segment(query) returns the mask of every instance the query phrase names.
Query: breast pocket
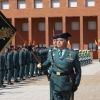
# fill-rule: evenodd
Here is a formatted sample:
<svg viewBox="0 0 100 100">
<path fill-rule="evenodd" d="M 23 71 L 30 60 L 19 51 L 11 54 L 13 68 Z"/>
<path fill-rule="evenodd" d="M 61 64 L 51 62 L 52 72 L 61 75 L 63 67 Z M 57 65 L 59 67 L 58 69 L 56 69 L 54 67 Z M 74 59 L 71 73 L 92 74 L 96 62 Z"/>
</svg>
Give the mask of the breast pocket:
<svg viewBox="0 0 100 100">
<path fill-rule="evenodd" d="M 74 60 L 70 58 L 66 58 L 65 60 L 65 64 L 66 68 L 71 68 L 69 67 L 73 66 L 73 62 Z"/>
</svg>

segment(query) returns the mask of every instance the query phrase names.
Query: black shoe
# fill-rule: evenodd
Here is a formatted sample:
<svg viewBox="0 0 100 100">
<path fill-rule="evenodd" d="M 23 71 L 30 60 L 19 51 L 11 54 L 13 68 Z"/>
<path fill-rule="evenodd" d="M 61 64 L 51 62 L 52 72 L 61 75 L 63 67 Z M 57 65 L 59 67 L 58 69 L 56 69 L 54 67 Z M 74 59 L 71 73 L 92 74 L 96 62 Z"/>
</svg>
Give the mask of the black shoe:
<svg viewBox="0 0 100 100">
<path fill-rule="evenodd" d="M 21 78 L 20 77 L 20 81 L 25 80 L 27 79 Z"/>
<path fill-rule="evenodd" d="M 2 88 L 6 87 L 6 85 L 2 85 L 1 87 L 0 85 L 0 88 Z"/>
<path fill-rule="evenodd" d="M 13 82 L 21 82 L 17 80 L 16 80 Z"/>
<path fill-rule="evenodd" d="M 35 77 L 33 76 L 29 76 L 29 78 Z"/>
<path fill-rule="evenodd" d="M 7 81 L 6 77 L 5 80 L 6 81 Z"/>
<path fill-rule="evenodd" d="M 23 78 L 22 80 L 27 80 Z"/>
<path fill-rule="evenodd" d="M 33 77 L 36 77 L 36 74 L 34 74 Z"/>
<path fill-rule="evenodd" d="M 10 83 L 6 83 L 9 85 L 13 85 L 13 83 L 9 82 Z"/>
</svg>

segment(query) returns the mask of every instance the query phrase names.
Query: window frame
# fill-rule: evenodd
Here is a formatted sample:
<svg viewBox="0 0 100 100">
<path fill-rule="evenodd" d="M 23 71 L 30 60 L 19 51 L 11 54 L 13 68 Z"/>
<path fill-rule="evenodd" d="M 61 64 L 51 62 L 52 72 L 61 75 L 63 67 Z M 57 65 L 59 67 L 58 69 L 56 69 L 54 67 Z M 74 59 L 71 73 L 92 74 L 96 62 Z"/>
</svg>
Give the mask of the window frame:
<svg viewBox="0 0 100 100">
<path fill-rule="evenodd" d="M 21 10 L 26 9 L 27 4 L 26 6 L 26 0 L 17 0 L 17 9 Z M 25 8 L 19 8 L 19 3 L 18 2 L 20 1 L 25 1 Z"/>
<path fill-rule="evenodd" d="M 88 50 L 92 51 L 97 51 L 96 44 L 91 42 L 92 43 L 88 43 Z M 91 48 L 90 49 L 89 44 L 91 44 Z M 94 44 L 95 46 L 96 47 L 93 46 Z M 95 49 L 96 50 L 94 50 L 94 49 Z"/>
<path fill-rule="evenodd" d="M 32 5 L 34 5 L 34 9 L 42 9 L 43 7 L 43 0 L 41 0 L 42 6 L 41 8 L 36 8 L 36 0 L 34 0 L 34 4 Z"/>
<path fill-rule="evenodd" d="M 77 8 L 78 7 L 78 3 L 77 0 L 76 1 L 76 6 L 70 6 L 70 0 L 68 0 L 68 8 Z"/>
<path fill-rule="evenodd" d="M 60 22 L 56 22 L 55 21 L 54 26 L 55 31 L 62 31 L 63 27 L 62 25 L 63 23 L 59 21 Z M 56 27 L 57 23 L 61 23 L 61 29 L 57 29 L 57 25 Z"/>
<path fill-rule="evenodd" d="M 29 23 L 25 22 L 22 23 L 22 29 L 21 27 L 22 32 L 28 32 L 29 30 L 28 24 Z M 27 30 L 23 30 L 23 24 L 26 24 L 27 23 Z"/>
<path fill-rule="evenodd" d="M 97 21 L 92 21 L 88 21 L 88 26 L 88 30 L 93 30 L 91 31 L 96 30 L 97 30 Z M 93 22 L 95 22 L 95 28 L 92 29 L 89 25 L 92 23 Z M 90 22 L 92 22 L 90 24 L 89 23 Z"/>
<path fill-rule="evenodd" d="M 95 7 L 95 0 L 94 1 L 94 6 L 88 6 L 87 2 L 89 1 L 85 0 L 85 6 L 88 7 Z"/>
<path fill-rule="evenodd" d="M 38 25 L 38 31 L 40 32 L 44 32 L 46 29 L 45 22 L 39 22 Z M 43 25 L 44 29 L 42 30 L 40 29 L 41 25 L 39 24 L 45 24 Z M 40 25 L 40 26 L 39 27 L 39 25 Z"/>
<path fill-rule="evenodd" d="M 9 10 L 10 9 L 9 0 L 5 0 L 3 1 L 1 1 L 1 9 L 4 10 Z M 2 2 L 4 2 L 7 1 L 8 3 L 8 7 L 9 5 L 8 9 L 3 9 L 3 7 Z"/>
<path fill-rule="evenodd" d="M 54 3 L 53 5 L 53 0 L 51 0 L 51 8 L 60 8 L 60 0 L 57 1 L 59 1 L 58 4 L 59 2 L 59 7 L 53 7 Z"/>
<path fill-rule="evenodd" d="M 71 30 L 74 31 L 79 31 L 80 29 L 80 25 L 79 21 L 75 21 L 71 22 Z M 72 28 L 72 23 L 78 23 L 78 29 L 72 29 L 73 27 Z"/>
</svg>

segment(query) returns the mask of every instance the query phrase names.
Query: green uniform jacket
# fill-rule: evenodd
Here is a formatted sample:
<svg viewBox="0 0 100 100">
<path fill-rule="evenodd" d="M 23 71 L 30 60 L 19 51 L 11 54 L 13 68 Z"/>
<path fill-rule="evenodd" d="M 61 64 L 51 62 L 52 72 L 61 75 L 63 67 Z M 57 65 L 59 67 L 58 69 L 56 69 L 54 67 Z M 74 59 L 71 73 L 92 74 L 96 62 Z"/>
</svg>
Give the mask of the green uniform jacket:
<svg viewBox="0 0 100 100">
<path fill-rule="evenodd" d="M 14 52 L 13 55 L 13 66 L 14 66 L 18 67 L 19 65 L 18 52 Z"/>
<path fill-rule="evenodd" d="M 51 80 L 53 84 L 52 83 L 52 87 L 54 90 L 61 91 L 71 90 L 71 89 L 74 83 L 75 84 L 79 85 L 80 84 L 81 76 L 81 69 L 80 64 L 78 59 L 78 55 L 75 51 L 71 50 L 70 50 L 66 48 L 65 54 L 64 54 L 62 58 L 59 57 L 59 53 L 58 50 L 53 51 L 49 51 L 48 57 L 47 61 L 43 63 L 43 69 L 46 69 L 44 68 L 52 65 L 53 66 L 53 70 L 51 74 Z M 54 72 L 58 72 L 65 73 L 69 72 L 71 73 L 69 78 L 69 75 L 56 76 L 58 75 L 54 74 Z M 64 70 L 62 70 L 60 69 L 55 66 L 54 63 L 61 68 Z M 75 73 L 77 74 L 74 75 L 73 69 L 75 69 Z M 70 76 L 72 80 L 72 82 L 70 82 L 70 81 Z M 53 56 L 53 60 L 52 59 Z M 54 60 L 54 62 L 52 61 Z"/>
<path fill-rule="evenodd" d="M 13 67 L 13 65 L 12 54 L 8 53 L 7 58 L 7 69 L 12 69 Z"/>
<path fill-rule="evenodd" d="M 29 64 L 30 62 L 30 53 L 27 49 L 24 51 L 25 59 L 25 64 Z"/>
<path fill-rule="evenodd" d="M 20 51 L 19 54 L 19 65 L 25 65 L 25 58 L 24 51 Z"/>
</svg>

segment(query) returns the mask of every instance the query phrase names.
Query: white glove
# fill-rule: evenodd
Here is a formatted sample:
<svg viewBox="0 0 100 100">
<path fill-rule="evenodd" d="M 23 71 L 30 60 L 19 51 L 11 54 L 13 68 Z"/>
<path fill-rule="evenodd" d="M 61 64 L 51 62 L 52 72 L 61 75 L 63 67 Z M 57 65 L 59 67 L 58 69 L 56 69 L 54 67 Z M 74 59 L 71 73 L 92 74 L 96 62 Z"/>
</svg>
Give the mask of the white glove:
<svg viewBox="0 0 100 100">
<path fill-rule="evenodd" d="M 38 65 L 37 63 L 37 66 L 40 70 L 42 66 L 42 65 L 40 62 Z"/>
</svg>

